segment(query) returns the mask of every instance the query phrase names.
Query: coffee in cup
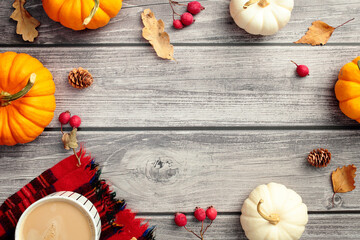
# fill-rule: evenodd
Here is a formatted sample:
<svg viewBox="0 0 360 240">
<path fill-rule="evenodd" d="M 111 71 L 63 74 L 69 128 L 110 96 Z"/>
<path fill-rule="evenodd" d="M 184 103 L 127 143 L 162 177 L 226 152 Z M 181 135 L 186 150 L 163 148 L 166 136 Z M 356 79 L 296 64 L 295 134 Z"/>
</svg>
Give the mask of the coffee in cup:
<svg viewBox="0 0 360 240">
<path fill-rule="evenodd" d="M 61 192 L 44 198 L 34 203 L 24 212 L 19 221 L 16 230 L 15 239 L 18 240 L 95 240 L 99 239 L 101 229 L 101 225 L 99 215 L 91 202 L 83 196 L 79 194 L 71 192 Z M 95 222 L 96 218 L 98 222 Z"/>
</svg>

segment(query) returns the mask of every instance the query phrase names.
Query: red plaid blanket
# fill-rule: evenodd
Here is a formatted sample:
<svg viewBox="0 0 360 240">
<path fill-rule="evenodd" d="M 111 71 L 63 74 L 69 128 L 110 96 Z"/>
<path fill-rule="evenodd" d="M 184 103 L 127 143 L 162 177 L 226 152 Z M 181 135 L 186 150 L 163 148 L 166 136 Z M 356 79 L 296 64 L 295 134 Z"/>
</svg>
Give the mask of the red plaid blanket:
<svg viewBox="0 0 360 240">
<path fill-rule="evenodd" d="M 133 238 L 140 240 L 154 240 L 153 228 L 148 228 L 148 223 L 144 223 L 144 220 L 135 218 L 135 213 L 128 209 L 127 210 L 125 201 L 116 199 L 115 193 L 110 190 L 108 185 L 105 181 L 100 179 L 100 170 L 98 166 L 90 156 L 86 154 L 83 148 L 78 154 L 82 163 L 80 167 L 77 166 L 77 158 L 73 155 L 63 160 L 34 179 L 20 190 L 8 198 L 0 207 L 0 240 L 10 239 L 14 239 L 15 228 L 18 220 L 23 212 L 34 202 L 49 194 L 59 191 L 72 191 L 80 193 L 89 199 L 96 207 L 101 217 L 102 227 L 101 240 L 129 240 Z"/>
</svg>

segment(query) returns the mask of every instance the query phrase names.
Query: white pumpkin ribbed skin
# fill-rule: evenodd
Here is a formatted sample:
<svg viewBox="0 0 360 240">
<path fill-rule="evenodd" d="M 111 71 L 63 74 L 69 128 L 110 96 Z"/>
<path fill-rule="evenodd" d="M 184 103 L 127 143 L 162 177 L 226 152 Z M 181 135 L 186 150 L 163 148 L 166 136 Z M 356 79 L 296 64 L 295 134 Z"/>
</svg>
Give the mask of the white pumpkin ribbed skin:
<svg viewBox="0 0 360 240">
<path fill-rule="evenodd" d="M 251 34 L 259 35 L 272 35 L 279 31 L 282 28 L 289 22 L 294 4 L 294 0 L 267 0 L 269 5 L 263 8 L 256 3 L 251 5 L 246 9 L 242 8 L 249 0 L 231 0 L 230 7 L 230 12 L 235 22 L 238 26 L 246 31 Z"/>
<path fill-rule="evenodd" d="M 302 201 L 301 197 L 294 191 L 287 188 L 283 185 L 275 183 L 268 183 L 270 184 L 257 186 L 251 193 L 242 206 L 240 220 L 242 226 L 248 239 L 253 240 L 296 240 L 300 238 L 304 231 L 308 220 L 307 206 Z M 269 215 L 275 213 L 279 214 L 280 222 L 276 225 L 270 224 L 268 221 L 261 217 L 257 211 L 257 205 L 262 198 L 264 201 L 261 205 L 261 209 L 264 214 Z"/>
</svg>

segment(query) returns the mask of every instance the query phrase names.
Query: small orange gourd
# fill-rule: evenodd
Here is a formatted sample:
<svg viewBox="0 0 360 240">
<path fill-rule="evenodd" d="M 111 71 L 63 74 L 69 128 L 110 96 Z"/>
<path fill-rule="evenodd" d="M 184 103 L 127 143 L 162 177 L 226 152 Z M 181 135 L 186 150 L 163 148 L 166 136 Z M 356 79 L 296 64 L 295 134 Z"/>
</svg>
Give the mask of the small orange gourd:
<svg viewBox="0 0 360 240">
<path fill-rule="evenodd" d="M 121 9 L 122 5 L 122 0 L 42 0 L 44 10 L 51 19 L 57 22 L 59 22 L 64 26 L 71 29 L 76 30 L 82 30 L 86 28 L 91 29 L 96 29 L 107 25 L 111 18 L 115 17 Z"/>
<path fill-rule="evenodd" d="M 27 54 L 22 53 L 18 54 L 13 52 L 0 53 L 0 145 L 14 145 L 18 143 L 26 143 L 32 141 L 43 132 L 44 128 L 50 123 L 54 115 L 54 111 L 56 106 L 54 94 L 55 92 L 55 85 L 53 81 L 52 75 L 48 69 L 43 66 L 41 62 Z"/>
<path fill-rule="evenodd" d="M 339 100 L 339 105 L 341 110 L 344 114 L 350 118 L 360 122 L 360 56 L 352 61 L 344 65 L 341 69 L 338 76 L 338 81 L 336 82 L 335 89 L 336 98 Z"/>
</svg>

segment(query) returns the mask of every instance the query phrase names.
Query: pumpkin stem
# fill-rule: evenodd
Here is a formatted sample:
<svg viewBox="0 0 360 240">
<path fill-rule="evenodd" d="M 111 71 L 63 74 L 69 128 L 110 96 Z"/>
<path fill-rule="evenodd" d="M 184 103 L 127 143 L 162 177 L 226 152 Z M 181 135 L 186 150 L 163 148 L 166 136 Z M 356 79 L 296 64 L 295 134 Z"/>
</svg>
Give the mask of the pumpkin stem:
<svg viewBox="0 0 360 240">
<path fill-rule="evenodd" d="M 23 97 L 24 96 L 30 91 L 34 84 L 36 79 L 36 74 L 34 73 L 33 72 L 30 76 L 30 77 L 27 84 L 23 89 L 18 92 L 14 94 L 6 93 L 8 92 L 2 91 L 0 94 L 0 107 L 4 107 L 10 105 L 12 101 L 14 101 Z"/>
<path fill-rule="evenodd" d="M 275 225 L 279 223 L 280 222 L 280 218 L 278 214 L 275 213 L 271 214 L 268 216 L 262 212 L 261 207 L 260 205 L 264 202 L 261 198 L 257 206 L 257 210 L 258 212 L 261 216 L 262 217 L 266 220 L 270 222 L 268 223 Z"/>
<path fill-rule="evenodd" d="M 264 8 L 270 4 L 268 1 L 269 0 L 249 0 L 248 3 L 247 1 L 243 7 L 245 9 L 246 9 L 251 5 L 256 4 L 254 3 L 258 3 L 258 5 L 263 8 Z"/>
<path fill-rule="evenodd" d="M 100 5 L 100 0 L 94 0 L 95 4 L 90 13 L 88 17 L 83 21 L 83 25 L 85 25 L 89 24 L 92 19 L 94 16 Z"/>
<path fill-rule="evenodd" d="M 360 71 L 360 59 L 357 63 L 359 69 Z"/>
</svg>

